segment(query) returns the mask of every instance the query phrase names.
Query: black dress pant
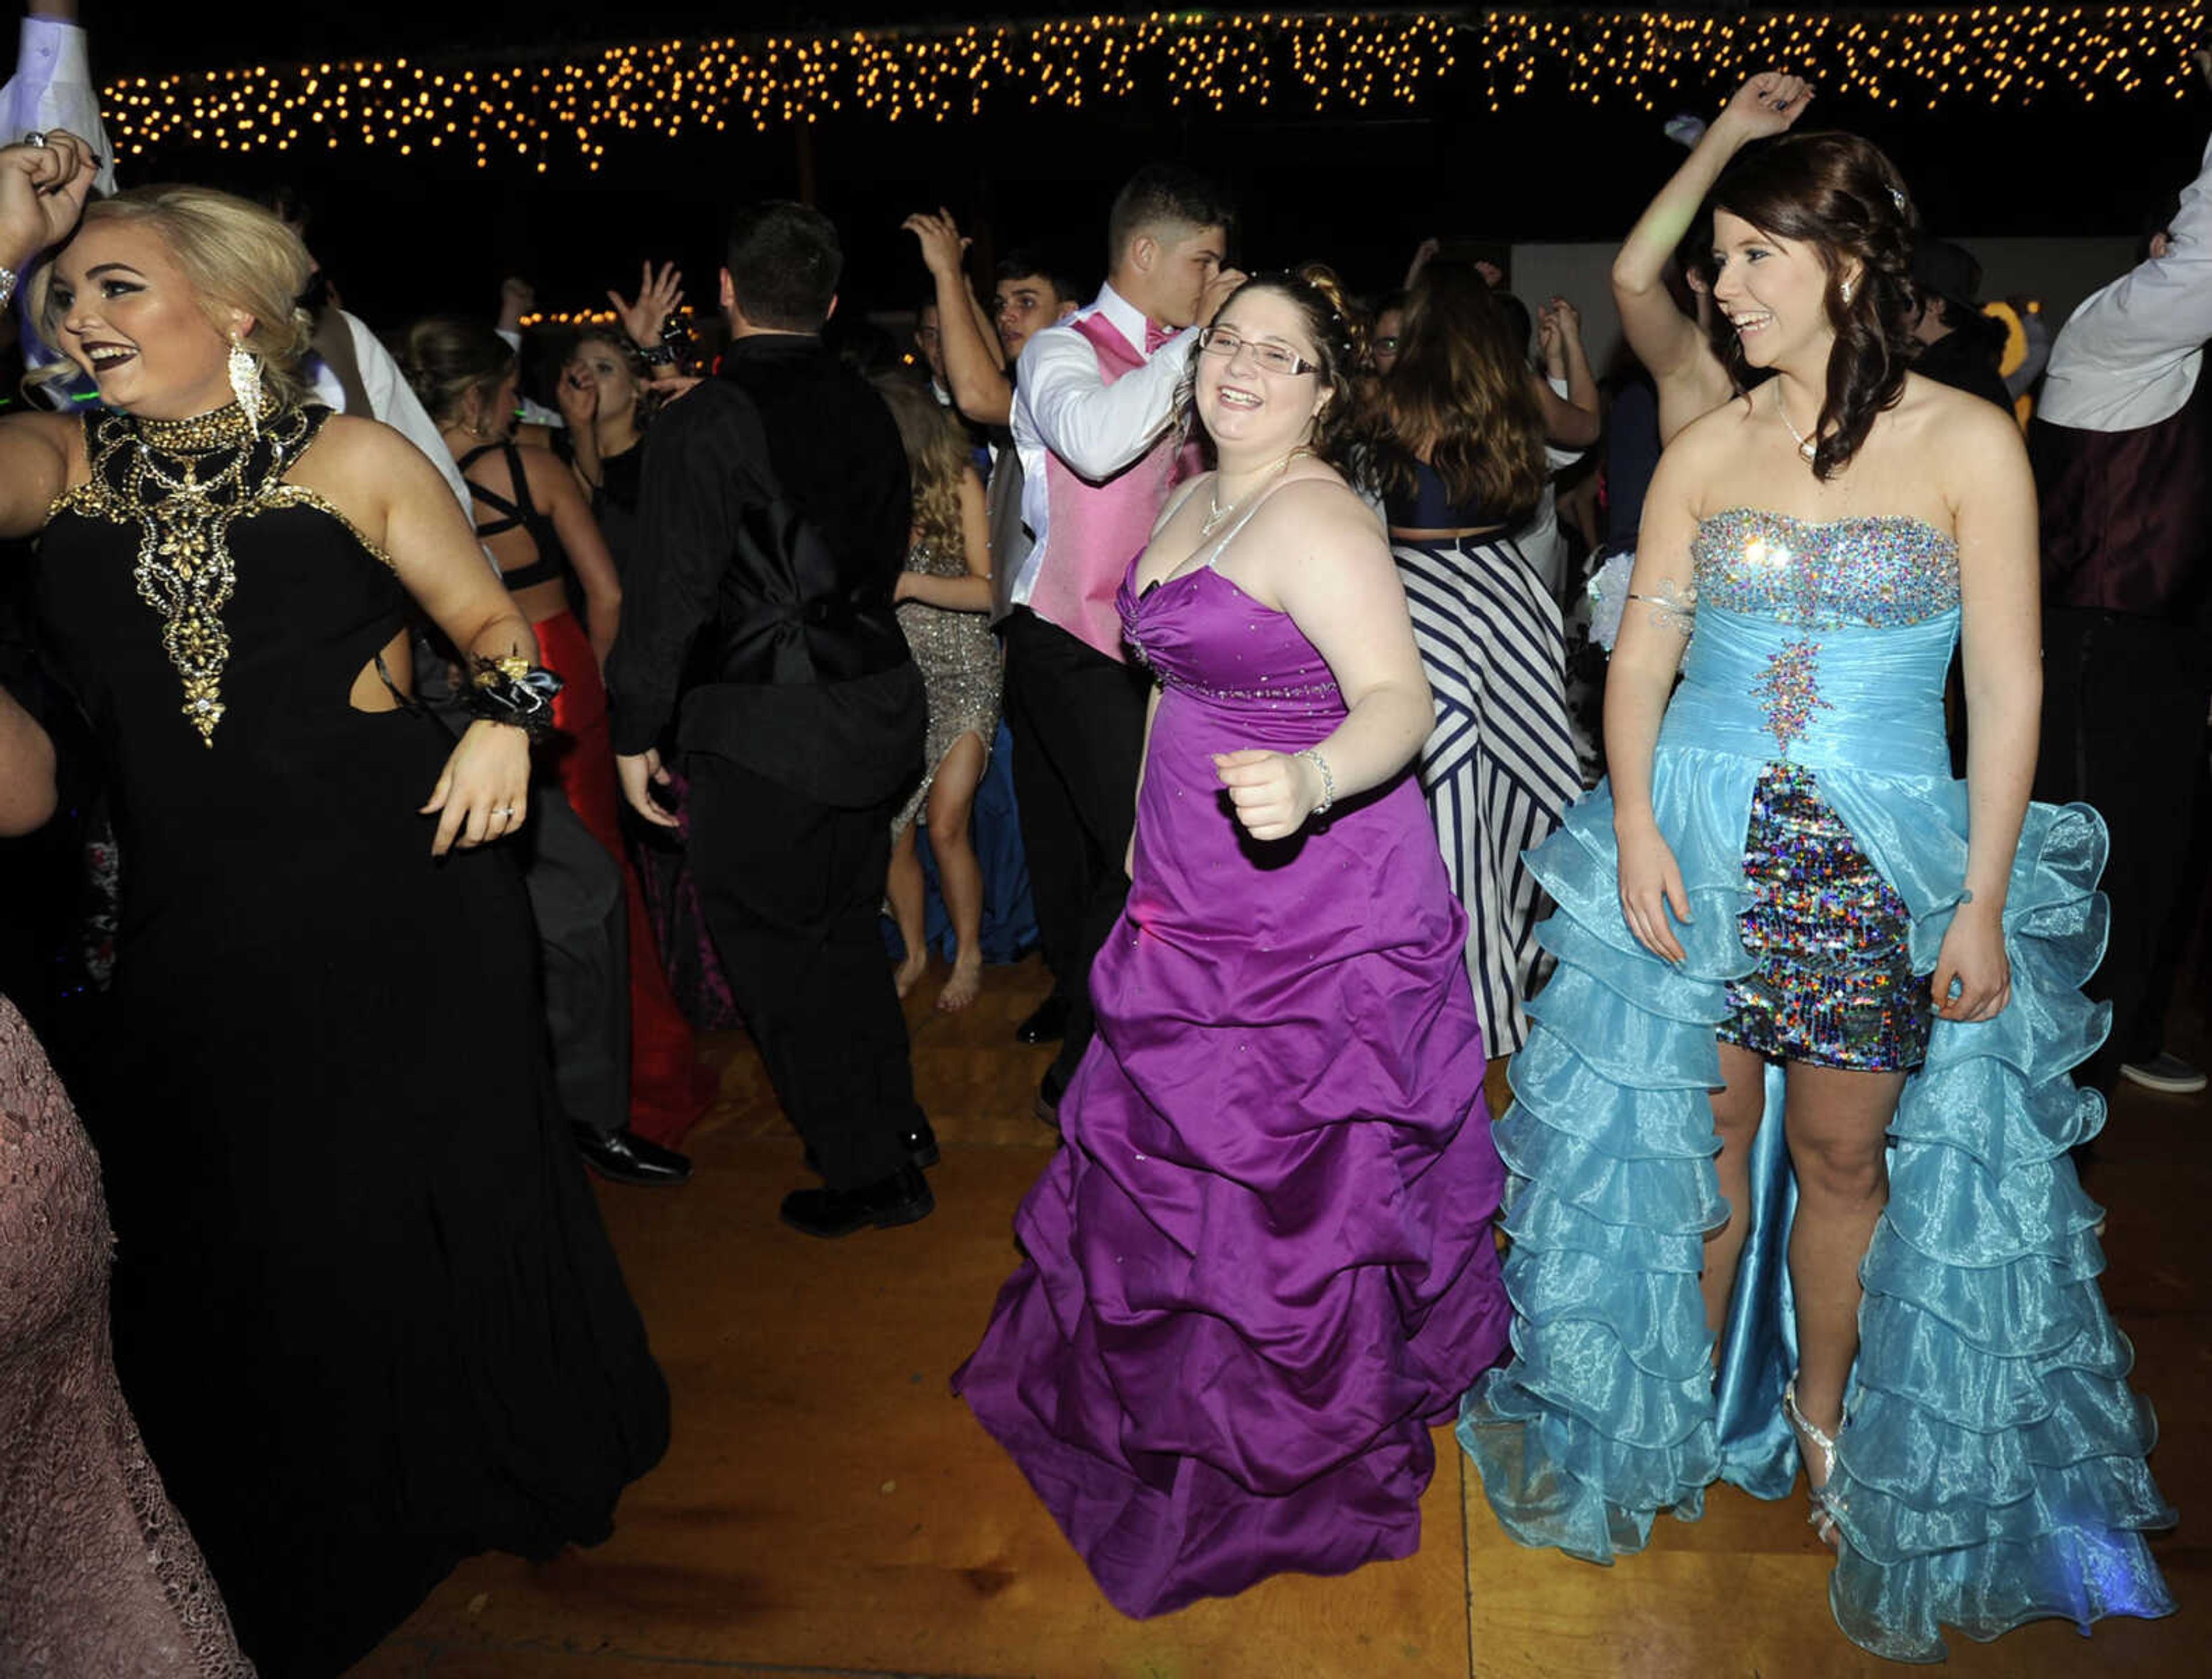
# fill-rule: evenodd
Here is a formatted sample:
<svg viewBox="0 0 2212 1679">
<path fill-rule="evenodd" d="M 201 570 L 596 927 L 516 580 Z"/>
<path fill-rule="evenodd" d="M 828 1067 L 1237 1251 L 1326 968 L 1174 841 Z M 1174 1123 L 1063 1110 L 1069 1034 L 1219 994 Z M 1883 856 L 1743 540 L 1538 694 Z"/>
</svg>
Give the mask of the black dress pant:
<svg viewBox="0 0 2212 1679">
<path fill-rule="evenodd" d="M 2081 800 L 2100 811 L 2111 831 L 2111 857 L 2100 885 L 2110 902 L 2110 933 L 2103 961 L 2086 989 L 2092 997 L 2113 1004 L 2112 1034 L 2077 1076 L 2109 1093 L 2123 1062 L 2143 1062 L 2160 1054 L 2179 957 L 2190 930 L 2203 873 L 2201 817 L 2207 776 L 2207 701 L 2212 698 L 2212 667 L 2201 630 L 2136 615 L 2054 607 L 2044 614 L 2045 701 L 2036 795 L 2051 802 Z"/>
<path fill-rule="evenodd" d="M 621 867 L 574 812 L 556 780 L 541 776 L 531 786 L 532 816 L 522 840 L 524 881 L 538 933 L 553 1071 L 562 1112 L 572 1122 L 605 1138 L 628 1128 L 630 1095 L 630 1015 L 626 884 Z"/>
<path fill-rule="evenodd" d="M 1095 1020 L 1087 983 L 1091 964 L 1121 912 L 1129 882 L 1123 868 L 1133 829 L 1148 686 L 1143 670 L 1111 659 L 1028 610 L 1018 607 L 1001 624 L 1007 650 L 1003 705 L 1013 739 L 1012 771 L 1042 944 L 1057 989 L 1070 1002 L 1069 1025 L 1054 1070 L 1063 1079 L 1073 1074 L 1093 1034 Z"/>
<path fill-rule="evenodd" d="M 785 1113 L 812 1150 L 830 1188 L 849 1189 L 881 1181 L 909 1163 L 900 1139 L 921 1116 L 914 1097 L 908 1037 L 878 924 L 898 795 L 857 810 L 829 806 L 723 757 L 695 751 L 684 758 L 691 828 L 690 855 L 710 935 Z"/>
</svg>

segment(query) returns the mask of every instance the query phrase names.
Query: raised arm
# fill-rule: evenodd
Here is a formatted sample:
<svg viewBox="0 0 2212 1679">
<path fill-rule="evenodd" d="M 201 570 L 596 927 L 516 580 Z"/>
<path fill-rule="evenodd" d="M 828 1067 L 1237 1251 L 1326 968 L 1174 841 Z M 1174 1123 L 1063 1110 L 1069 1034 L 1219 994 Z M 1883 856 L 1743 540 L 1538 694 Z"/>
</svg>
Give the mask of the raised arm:
<svg viewBox="0 0 2212 1679">
<path fill-rule="evenodd" d="M 19 144 L 0 148 L 0 266 L 8 271 L 0 283 L 0 307 L 5 307 L 20 277 L 42 252 L 61 243 L 75 228 L 94 180 L 92 149 L 71 133 L 55 131 L 41 147 Z M 65 488 L 75 419 L 63 416 L 24 414 L 0 420 L 0 537 L 29 536 L 43 527 L 51 502 Z"/>
<path fill-rule="evenodd" d="M 1110 384 L 1103 380 L 1091 344 L 1071 328 L 1055 327 L 1036 332 L 1023 352 L 1018 373 L 1024 400 L 1044 447 L 1084 478 L 1102 483 L 1142 456 L 1175 417 L 1175 406 L 1196 335 L 1188 329 L 1168 342 L 1146 362 Z"/>
<path fill-rule="evenodd" d="M 1744 83 L 1631 229 L 1614 261 L 1611 277 L 1613 295 L 1627 341 L 1660 388 L 1662 421 L 1672 412 L 1681 416 L 1662 437 L 1728 398 L 1729 382 L 1695 321 L 1682 314 L 1664 285 L 1664 270 L 1728 161 L 1748 142 L 1785 131 L 1803 112 L 1813 95 L 1810 85 L 1796 76 L 1764 71 Z"/>
<path fill-rule="evenodd" d="M 967 278 L 963 264 L 968 244 L 948 212 L 941 209 L 934 215 L 919 213 L 907 218 L 902 228 L 915 235 L 935 286 L 945 373 L 954 403 L 963 415 L 981 424 L 1002 426 L 1009 423 L 1014 387 L 995 336 Z"/>
<path fill-rule="evenodd" d="M 1539 341 L 1546 362 L 1546 378 L 1536 381 L 1545 413 L 1547 441 L 1554 445 L 1571 449 L 1584 449 L 1596 441 L 1602 430 L 1601 401 L 1581 336 L 1579 312 L 1564 298 L 1555 297 L 1539 313 Z M 1553 381 L 1565 383 L 1568 393 L 1561 398 Z"/>
<path fill-rule="evenodd" d="M 1343 721 L 1307 753 L 1291 755 L 1251 748 L 1215 756 L 1216 769 L 1242 824 L 1257 840 L 1279 839 L 1295 834 L 1324 801 L 1342 800 L 1388 782 L 1409 763 L 1436 725 L 1434 707 L 1395 564 L 1382 532 L 1365 504 L 1340 482 L 1315 480 L 1286 486 L 1272 497 L 1270 529 L 1257 538 L 1274 549 L 1255 587 L 1286 613 L 1328 663 L 1348 710 Z"/>
<path fill-rule="evenodd" d="M 95 155 L 96 189 L 104 194 L 115 192 L 112 149 L 100 118 L 98 90 L 90 72 L 88 35 L 78 25 L 76 0 L 31 0 L 21 25 L 15 76 L 0 92 L 0 132 L 16 138 L 30 131 L 64 131 L 84 138 Z"/>
<path fill-rule="evenodd" d="M 2053 346 L 2048 378 L 2062 385 L 2085 364 L 2106 375 L 2141 380 L 2200 350 L 2212 335 L 2212 143 L 2208 143 L 2197 176 L 2183 192 L 2163 248 L 2083 303 L 2064 325 Z"/>
</svg>

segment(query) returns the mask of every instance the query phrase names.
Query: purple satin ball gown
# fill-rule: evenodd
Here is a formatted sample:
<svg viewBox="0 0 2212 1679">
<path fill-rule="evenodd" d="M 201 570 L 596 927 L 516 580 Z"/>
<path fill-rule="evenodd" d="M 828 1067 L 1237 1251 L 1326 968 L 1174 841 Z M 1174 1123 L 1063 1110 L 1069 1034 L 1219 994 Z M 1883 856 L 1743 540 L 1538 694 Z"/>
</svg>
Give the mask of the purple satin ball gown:
<svg viewBox="0 0 2212 1679">
<path fill-rule="evenodd" d="M 1128 906 L 1091 974 L 1099 1031 L 1060 1107 L 1066 1141 L 1016 1220 L 1026 1259 L 1000 1293 L 982 1342 L 954 1384 L 1020 1466 L 1116 1608 L 1141 1617 L 1239 1591 L 1276 1572 L 1337 1573 L 1419 1548 L 1419 1502 L 1434 1469 L 1430 1427 L 1450 1419 L 1462 1390 L 1503 1351 L 1509 1319 L 1492 1231 L 1504 1178 L 1482 1092 L 1486 1061 L 1463 958 L 1466 930 L 1419 787 L 1403 776 L 1281 843 L 1254 842 L 1232 817 L 1211 755 L 1252 746 L 1291 752 L 1322 740 L 1346 715 L 1327 665 L 1288 617 L 1256 602 L 1208 563 L 1119 604 L 1127 636 L 1164 684 L 1146 761 Z"/>
</svg>

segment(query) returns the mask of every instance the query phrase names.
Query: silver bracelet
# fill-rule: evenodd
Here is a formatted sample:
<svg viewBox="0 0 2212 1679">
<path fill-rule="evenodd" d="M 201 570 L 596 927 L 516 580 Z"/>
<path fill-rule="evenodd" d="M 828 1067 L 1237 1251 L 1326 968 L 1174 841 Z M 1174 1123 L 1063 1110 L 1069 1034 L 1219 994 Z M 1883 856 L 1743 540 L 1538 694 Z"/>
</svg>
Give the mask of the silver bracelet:
<svg viewBox="0 0 2212 1679">
<path fill-rule="evenodd" d="M 1297 752 L 1295 756 L 1310 761 L 1318 769 L 1323 782 L 1323 794 L 1320 801 L 1310 813 L 1309 820 L 1316 820 L 1327 815 L 1335 801 L 1336 789 L 1333 774 L 1328 764 L 1317 748 L 1313 746 Z"/>
<path fill-rule="evenodd" d="M 12 301 L 19 283 L 19 276 L 16 271 L 0 264 L 0 309 L 5 309 Z"/>
</svg>

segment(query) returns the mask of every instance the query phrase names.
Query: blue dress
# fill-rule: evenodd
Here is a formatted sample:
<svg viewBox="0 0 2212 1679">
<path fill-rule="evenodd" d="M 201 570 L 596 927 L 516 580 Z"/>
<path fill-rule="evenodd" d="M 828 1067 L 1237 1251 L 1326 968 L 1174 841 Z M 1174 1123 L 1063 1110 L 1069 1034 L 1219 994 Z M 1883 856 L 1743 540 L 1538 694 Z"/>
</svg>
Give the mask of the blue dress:
<svg viewBox="0 0 2212 1679">
<path fill-rule="evenodd" d="M 1816 524 L 1742 509 L 1703 521 L 1694 547 L 1697 628 L 1654 755 L 1653 811 L 1681 869 L 1692 908 L 1679 967 L 1646 952 L 1624 922 L 1608 787 L 1581 800 L 1531 861 L 1559 908 L 1539 934 L 1559 961 L 1512 1076 L 1516 1099 L 1497 1128 L 1508 1170 L 1506 1281 L 1515 1310 L 1514 1359 L 1480 1378 L 1464 1401 L 1459 1432 L 1501 1523 L 1516 1539 L 1601 1562 L 1644 1546 L 1657 1511 L 1694 1520 L 1717 1478 L 1771 1499 L 1788 1493 L 1798 1467 L 1779 1396 L 1795 1360 L 1784 1251 L 1793 1199 L 1780 1121 L 1781 1068 L 1769 1066 L 1766 1114 L 1753 1149 L 1752 1221 L 1716 1374 L 1698 1287 L 1705 1233 L 1724 1222 L 1708 1092 L 1721 1084 L 1716 1040 L 1757 959 L 1744 946 L 1747 829 L 1755 797 L 1778 763 L 1805 776 L 1899 900 L 1911 972 L 1929 973 L 1963 888 L 1967 854 L 1967 789 L 1949 774 L 1942 690 L 1960 623 L 1957 552 L 1949 538 L 1914 520 L 1870 517 Z M 2083 1195 L 2068 1153 L 2101 1127 L 2103 1102 L 2067 1076 L 2104 1037 L 2109 1011 L 2080 994 L 2104 946 L 2104 824 L 2086 806 L 2027 809 L 2002 916 L 2013 998 L 1992 1021 L 1936 1024 L 1889 1128 L 1889 1201 L 1862 1268 L 1861 1342 L 1832 1490 L 1845 1548 L 1830 1581 L 1838 1623 L 1862 1646 L 1896 1660 L 1940 1660 L 1939 1622 L 1987 1640 L 2031 1618 L 2166 1615 L 2173 1606 L 2141 1533 L 2173 1522 L 2142 1461 L 2155 1436 L 2149 1407 L 2126 1386 L 2133 1356 L 2098 1293 L 2100 1209 Z"/>
</svg>

